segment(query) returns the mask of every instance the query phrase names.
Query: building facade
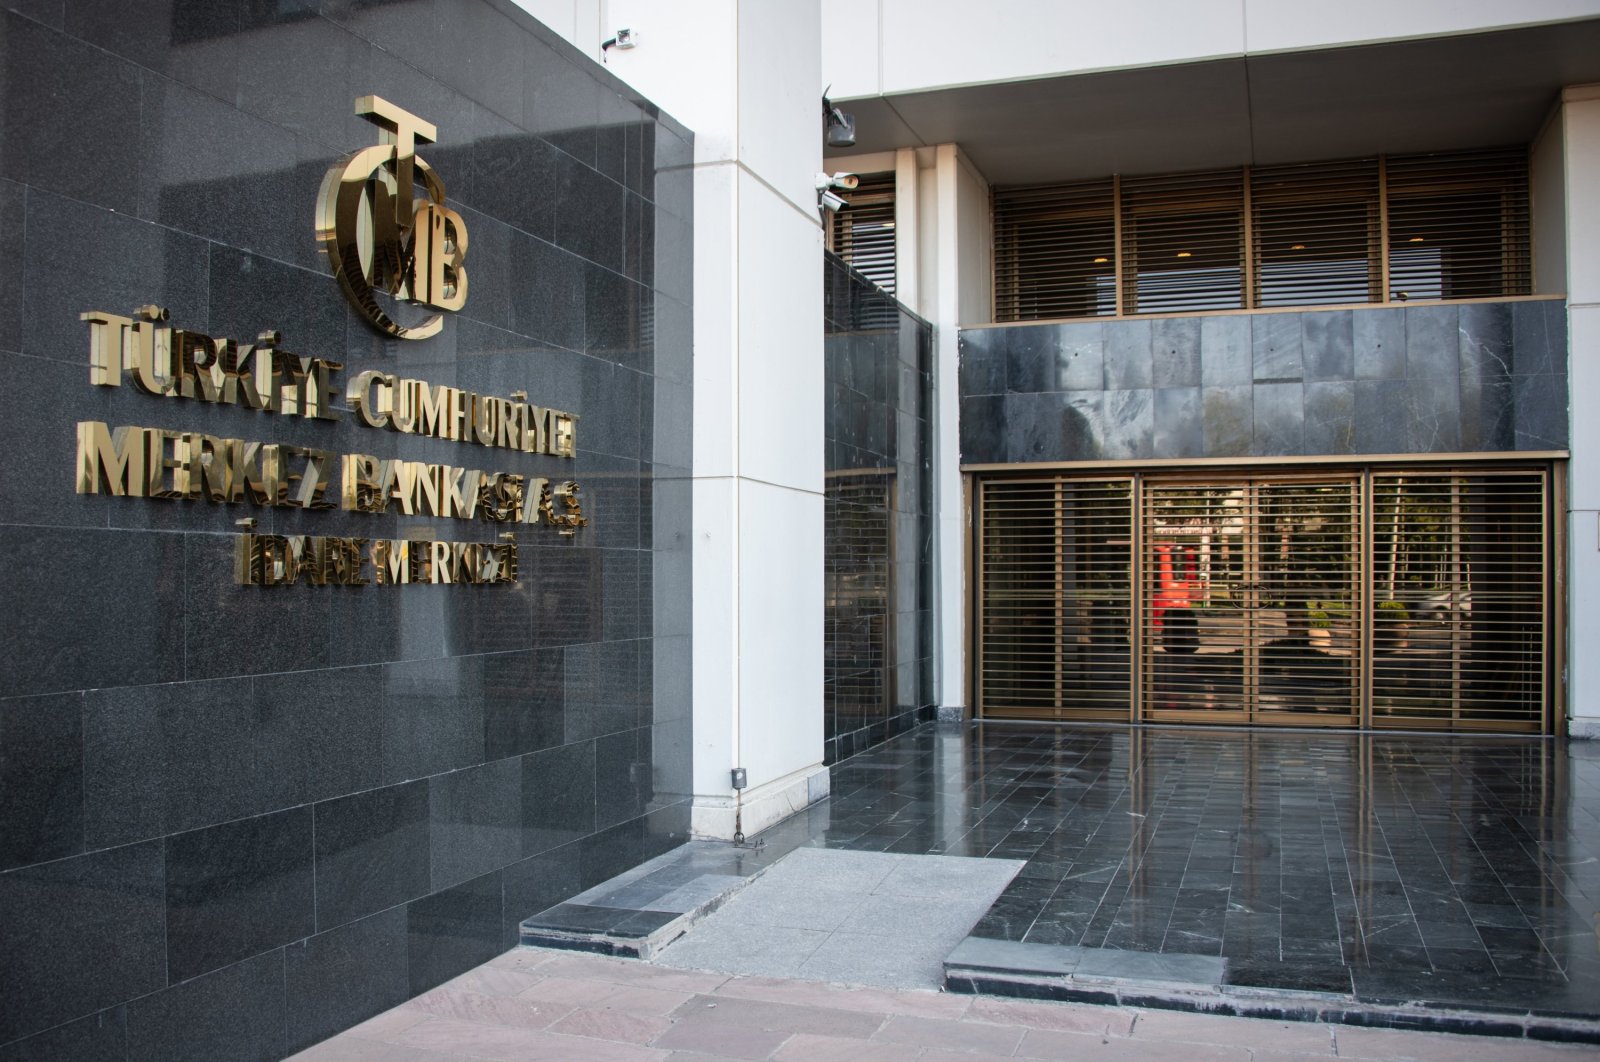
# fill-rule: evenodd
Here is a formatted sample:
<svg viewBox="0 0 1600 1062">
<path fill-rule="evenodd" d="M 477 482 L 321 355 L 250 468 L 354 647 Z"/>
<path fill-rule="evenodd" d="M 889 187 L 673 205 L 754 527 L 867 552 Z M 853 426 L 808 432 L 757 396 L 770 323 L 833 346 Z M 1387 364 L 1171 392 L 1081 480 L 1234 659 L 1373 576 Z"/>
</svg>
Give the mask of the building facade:
<svg viewBox="0 0 1600 1062">
<path fill-rule="evenodd" d="M 337 0 L 306 4 L 2 4 L 0 212 L 11 246 L 0 323 L 11 453 L 0 465 L 7 651 L 0 666 L 0 1058 L 281 1058 L 514 947 L 520 920 L 688 839 L 749 836 L 828 795 L 829 764 L 932 717 L 1470 729 L 1594 737 L 1600 674 L 1582 650 L 1600 624 L 1600 436 L 1582 414 L 1600 345 L 1600 3 L 1547 0 L 1508 16 L 1495 5 L 1156 4 L 1109 12 L 1073 4 L 702 0 Z M 856 120 L 855 147 L 825 147 L 822 91 Z M 831 173 L 866 177 L 839 212 L 818 204 Z"/>
</svg>

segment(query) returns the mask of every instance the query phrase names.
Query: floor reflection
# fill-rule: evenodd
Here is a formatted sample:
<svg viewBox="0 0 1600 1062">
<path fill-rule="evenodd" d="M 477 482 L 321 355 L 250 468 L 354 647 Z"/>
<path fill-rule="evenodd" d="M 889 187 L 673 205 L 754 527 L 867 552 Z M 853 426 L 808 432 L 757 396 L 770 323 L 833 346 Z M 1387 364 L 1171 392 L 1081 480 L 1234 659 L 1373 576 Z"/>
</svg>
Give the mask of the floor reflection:
<svg viewBox="0 0 1600 1062">
<path fill-rule="evenodd" d="M 834 766 L 823 845 L 848 849 L 1025 859 L 1026 867 L 973 930 L 976 935 L 1030 942 L 1225 956 L 1231 983 L 1342 992 L 1382 1001 L 1429 999 L 1600 1016 L 1600 750 L 1587 743 L 1496 737 L 975 724 L 962 729 L 928 725 Z"/>
</svg>

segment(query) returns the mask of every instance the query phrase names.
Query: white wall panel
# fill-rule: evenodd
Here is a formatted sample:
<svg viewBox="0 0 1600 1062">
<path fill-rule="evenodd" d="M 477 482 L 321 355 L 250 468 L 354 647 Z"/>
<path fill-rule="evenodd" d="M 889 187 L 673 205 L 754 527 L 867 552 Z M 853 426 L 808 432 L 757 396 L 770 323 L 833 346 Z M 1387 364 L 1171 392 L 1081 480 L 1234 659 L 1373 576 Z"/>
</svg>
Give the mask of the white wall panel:
<svg viewBox="0 0 1600 1062">
<path fill-rule="evenodd" d="M 738 753 L 753 787 L 820 762 L 823 751 L 823 497 L 746 479 L 739 489 L 739 508 L 741 528 L 738 650 L 741 715 Z"/>
<path fill-rule="evenodd" d="M 823 490 L 822 404 L 824 383 L 821 246 L 821 227 L 746 173 L 739 178 L 741 213 L 738 248 L 741 277 L 738 317 L 740 359 L 737 385 L 739 473 L 745 477 L 819 493 Z"/>
<path fill-rule="evenodd" d="M 821 30 L 819 0 L 742 0 L 738 7 L 738 154 L 743 164 L 803 210 L 814 211 L 816 199 L 814 176 L 821 164 L 821 128 L 820 87 L 817 81 Z"/>
<path fill-rule="evenodd" d="M 1500 0 L 1341 0 L 1337 4 L 1316 0 L 1250 0 L 1245 4 L 1247 46 L 1251 52 L 1294 50 L 1377 41 L 1471 32 L 1503 27 L 1561 21 L 1600 15 L 1600 3 L 1595 0 L 1521 0 L 1513 5 Z"/>
</svg>

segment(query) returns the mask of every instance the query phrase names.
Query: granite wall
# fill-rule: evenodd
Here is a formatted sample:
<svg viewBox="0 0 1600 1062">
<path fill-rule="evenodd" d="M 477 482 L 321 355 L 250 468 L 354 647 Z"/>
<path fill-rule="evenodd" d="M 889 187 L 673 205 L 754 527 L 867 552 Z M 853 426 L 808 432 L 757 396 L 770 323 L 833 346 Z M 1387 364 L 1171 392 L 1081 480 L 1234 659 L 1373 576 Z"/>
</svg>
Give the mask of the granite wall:
<svg viewBox="0 0 1600 1062">
<path fill-rule="evenodd" d="M 1568 444 L 1565 302 L 1558 300 L 1528 301 L 1112 320 L 964 329 L 960 334 L 961 456 L 962 464 L 1223 457 L 1451 453 L 1565 449 Z"/>
<path fill-rule="evenodd" d="M 266 1059 L 287 1055 L 512 947 L 520 919 L 682 841 L 689 825 L 689 536 L 692 136 L 512 5 L 495 0 L 376 0 L 264 4 L 246 0 L 17 0 L 0 20 L 0 226 L 8 252 L 0 261 L 0 550 L 5 639 L 0 674 L 0 1058 Z M 521 580 L 515 585 L 240 587 L 231 568 L 239 518 L 256 517 L 260 532 L 498 542 L 499 526 L 455 520 L 74 493 L 75 424 L 137 425 L 579 481 L 590 523 L 568 539 L 546 525 L 519 529 Z M 326 422 L 89 385 L 87 310 L 124 314 L 150 302 L 168 308 L 173 326 L 247 341 L 272 328 L 295 353 L 343 362 L 340 384 L 369 368 L 580 413 L 575 459 L 365 429 L 348 410 Z M 420 148 L 469 228 L 467 305 L 429 341 L 385 341 L 355 314 L 322 262 L 312 230 L 319 185 L 331 163 L 378 140 L 351 102 L 373 92 L 437 124 L 440 142 Z"/>
<path fill-rule="evenodd" d="M 932 643 L 932 518 L 931 501 L 932 327 L 831 253 L 824 262 L 826 415 L 825 580 L 825 762 L 834 763 L 933 716 Z"/>
</svg>

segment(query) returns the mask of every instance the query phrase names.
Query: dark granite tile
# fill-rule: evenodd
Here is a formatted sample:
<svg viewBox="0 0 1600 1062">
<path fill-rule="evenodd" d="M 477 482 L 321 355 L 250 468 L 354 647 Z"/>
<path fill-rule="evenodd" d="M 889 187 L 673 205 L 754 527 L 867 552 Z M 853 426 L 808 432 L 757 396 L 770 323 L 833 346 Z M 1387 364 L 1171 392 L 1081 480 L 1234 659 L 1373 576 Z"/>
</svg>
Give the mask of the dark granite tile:
<svg viewBox="0 0 1600 1062">
<path fill-rule="evenodd" d="M 1405 309 L 1406 331 L 1406 371 L 1408 379 L 1429 381 L 1449 385 L 1461 371 L 1459 319 L 1456 306 L 1451 305 L 1409 307 Z"/>
<path fill-rule="evenodd" d="M 963 464 L 1004 463 L 1008 458 L 1007 443 L 1009 435 L 1006 413 L 1007 396 L 987 395 L 962 398 L 959 422 L 960 440 L 960 459 Z"/>
<path fill-rule="evenodd" d="M 287 1051 L 297 1052 L 407 1000 L 410 987 L 407 968 L 407 911 L 401 906 L 289 945 L 284 951 L 284 995 L 287 1002 Z"/>
<path fill-rule="evenodd" d="M 512 325 L 512 245 L 515 240 L 527 238 L 502 220 L 455 204 L 469 233 L 469 253 L 462 266 L 467 270 L 469 297 L 456 318 L 458 355 L 463 358 L 479 352 L 483 349 L 479 331 L 466 329 L 464 318 L 499 329 L 510 329 Z"/>
<path fill-rule="evenodd" d="M 551 241 L 555 230 L 555 212 L 561 199 L 555 184 L 559 153 L 547 140 L 521 131 L 495 118 L 493 130 L 485 130 L 468 149 L 472 175 L 470 196 L 473 208 L 522 232 Z"/>
<path fill-rule="evenodd" d="M 6 824 L 0 839 L 0 870 L 66 857 L 84 850 L 84 707 L 82 695 L 73 693 L 0 700 L 0 820 Z"/>
<path fill-rule="evenodd" d="M 1348 995 L 1353 991 L 1349 969 L 1336 963 L 1329 965 L 1287 961 L 1278 962 L 1247 960 L 1240 962 L 1230 962 L 1224 980 L 1225 984 L 1260 988 L 1333 993 Z"/>
<path fill-rule="evenodd" d="M 603 829 L 643 814 L 653 795 L 652 783 L 651 729 L 643 728 L 600 737 L 594 743 L 595 770 L 596 826 Z"/>
<path fill-rule="evenodd" d="M 195 682 L 90 691 L 85 700 L 85 759 L 89 767 L 84 794 L 88 843 L 97 846 L 118 844 L 269 811 L 296 802 L 292 780 L 274 771 L 256 769 L 257 749 L 281 748 L 284 743 L 273 722 L 259 717 L 248 680 L 241 682 Z"/>
<path fill-rule="evenodd" d="M 1107 390 L 1103 396 L 1103 429 L 1100 433 L 1099 455 L 1105 459 L 1142 459 L 1156 456 L 1154 445 L 1155 431 L 1153 393 L 1150 389 L 1134 390 Z"/>
<path fill-rule="evenodd" d="M 1005 390 L 1010 393 L 1037 393 L 1053 389 L 1059 357 L 1059 335 L 1055 325 L 1024 325 L 1000 330 L 997 337 L 997 355 L 1003 356 L 1005 361 Z"/>
<path fill-rule="evenodd" d="M 487 759 L 494 760 L 547 748 L 562 742 L 564 723 L 564 687 L 563 654 L 559 648 L 495 654 L 483 660 L 484 682 L 484 752 Z"/>
<path fill-rule="evenodd" d="M 374 683 L 380 693 L 381 727 L 379 737 L 380 785 L 429 776 L 484 762 L 484 702 L 477 692 L 481 687 L 483 658 L 410 660 L 383 666 Z"/>
<path fill-rule="evenodd" d="M 1384 454 L 1406 452 L 1409 433 L 1407 419 L 1409 412 L 1407 405 L 1408 389 L 1405 381 L 1358 379 L 1355 384 L 1355 448 L 1358 453 Z"/>
<path fill-rule="evenodd" d="M 1252 369 L 1252 381 L 1258 383 L 1282 383 L 1302 380 L 1304 375 L 1301 313 L 1263 313 L 1251 315 Z"/>
<path fill-rule="evenodd" d="M 1054 325 L 1054 357 L 1052 361 L 1046 351 L 1044 390 L 1106 390 L 1106 348 L 1104 344 L 1104 326 L 1098 321 L 1086 321 L 1077 325 Z M 1010 390 L 1019 390 L 1013 382 Z"/>
<path fill-rule="evenodd" d="M 516 333 L 573 351 L 581 350 L 584 342 L 586 302 L 586 265 L 578 255 L 536 238 L 514 233 L 511 239 L 511 328 Z"/>
<path fill-rule="evenodd" d="M 1406 325 L 1405 310 L 1400 308 L 1354 310 L 1352 323 L 1355 377 L 1360 380 L 1399 379 L 1406 375 Z"/>
<path fill-rule="evenodd" d="M 496 871 L 407 904 L 407 945 L 409 980 L 408 995 L 417 995 L 490 959 L 502 950 L 502 889 L 500 872 Z"/>
<path fill-rule="evenodd" d="M 962 329 L 959 339 L 959 391 L 962 397 L 1004 393 L 1006 367 L 1003 336 L 1005 329 Z"/>
<path fill-rule="evenodd" d="M 141 139 L 141 180 L 138 216 L 164 226 L 235 247 L 246 247 L 267 258 L 321 271 L 316 243 L 304 233 L 304 204 L 315 203 L 325 164 L 298 162 L 302 146 L 291 129 L 246 115 L 218 97 L 148 72 L 142 78 L 144 135 Z M 257 158 L 262 162 L 242 173 L 236 159 Z M 342 122 L 345 108 L 324 108 L 325 113 Z M 242 64 L 252 70 L 272 62 Z"/>
<path fill-rule="evenodd" d="M 1252 406 L 1253 441 L 1251 453 L 1258 456 L 1299 455 L 1305 452 L 1304 427 L 1304 384 L 1294 383 L 1259 383 L 1253 386 Z"/>
<path fill-rule="evenodd" d="M 1232 315 L 1209 315 L 1201 318 L 1201 384 L 1206 387 L 1227 387 L 1247 385 L 1253 381 L 1253 351 L 1251 337 L 1251 319 L 1249 315 L 1236 314 Z"/>
<path fill-rule="evenodd" d="M 637 674 L 638 642 L 629 641 L 570 646 L 566 649 L 565 671 L 566 741 L 572 742 L 629 729 L 636 725 L 641 698 L 646 692 L 638 689 Z"/>
<path fill-rule="evenodd" d="M 1101 432 L 1105 425 L 1102 392 L 1073 392 L 1069 393 L 1013 394 L 1004 397 L 1003 430 L 1008 437 L 1007 459 L 1014 462 L 1081 460 L 1098 459 L 1101 455 Z"/>
<path fill-rule="evenodd" d="M 24 301 L 24 256 L 13 252 L 0 266 L 0 351 L 18 351 L 22 350 Z M 26 202 L 28 191 L 23 185 L 0 179 L 0 239 L 5 239 L 7 247 L 23 247 L 26 231 Z"/>
<path fill-rule="evenodd" d="M 1352 311 L 1347 310 L 1307 311 L 1299 314 L 1302 330 L 1302 359 L 1306 381 L 1348 381 L 1354 378 L 1354 337 Z"/>
<path fill-rule="evenodd" d="M 1514 303 L 1467 303 L 1458 307 L 1460 370 L 1464 379 L 1492 380 L 1509 378 L 1513 371 L 1513 322 Z"/>
<path fill-rule="evenodd" d="M 0 968 L 0 1042 L 9 1041 L 72 1020 L 162 987 L 166 982 L 162 904 L 163 850 L 160 842 L 121 847 L 19 869 L 0 875 L 0 950 L 8 959 Z"/>
<path fill-rule="evenodd" d="M 578 849 L 576 845 L 568 845 L 561 848 L 525 859 L 506 867 L 504 871 L 505 934 L 503 944 L 507 948 L 515 946 L 519 939 L 521 921 L 582 892 L 579 878 Z"/>
<path fill-rule="evenodd" d="M 580 883 L 584 889 L 590 888 L 633 867 L 646 858 L 644 848 L 645 824 L 643 819 L 632 819 L 613 827 L 593 833 L 578 842 Z"/>
<path fill-rule="evenodd" d="M 1232 387 L 1206 387 L 1201 391 L 1203 435 L 1205 446 L 1205 457 L 1238 457 L 1250 454 L 1254 435 L 1253 414 L 1253 390 L 1250 385 Z"/>
<path fill-rule="evenodd" d="M 310 802 L 381 784 L 380 755 L 382 738 L 381 723 L 385 712 L 381 691 L 373 686 L 380 672 L 378 668 L 343 668 L 260 676 L 252 682 L 255 715 L 262 734 L 271 738 L 260 742 L 254 750 L 254 772 L 258 777 L 283 779 L 296 801 Z"/>
<path fill-rule="evenodd" d="M 1202 317 L 1183 317 L 1179 318 L 1159 318 L 1152 321 L 1153 387 L 1160 388 L 1194 387 L 1202 385 Z"/>
<path fill-rule="evenodd" d="M 1540 375 L 1567 372 L 1567 308 L 1564 300 L 1540 300 L 1511 304 L 1513 355 L 1511 372 L 1518 375 Z"/>
<path fill-rule="evenodd" d="M 315 670 L 327 666 L 332 635 L 329 596 L 307 588 L 241 588 L 234 582 L 232 570 L 234 542 L 221 535 L 191 535 L 176 543 L 184 552 L 184 608 L 174 616 L 183 620 L 184 677 L 197 679 L 276 672 Z"/>
<path fill-rule="evenodd" d="M 1569 444 L 1569 378 L 1566 374 L 1538 376 L 1515 376 L 1512 381 L 1515 410 L 1515 448 L 1521 450 L 1565 450 Z"/>
<path fill-rule="evenodd" d="M 521 758 L 522 778 L 523 856 L 533 856 L 595 832 L 597 803 L 595 742 L 585 741 L 538 752 Z"/>
<path fill-rule="evenodd" d="M 644 326 L 652 317 L 650 289 L 619 273 L 591 264 L 585 271 L 585 305 L 584 352 L 594 357 L 640 371 L 649 371 L 650 365 L 645 347 Z"/>
<path fill-rule="evenodd" d="M 1313 382 L 1304 384 L 1304 453 L 1309 455 L 1322 454 L 1346 454 L 1354 452 L 1355 434 L 1355 382 L 1345 381 Z"/>
<path fill-rule="evenodd" d="M 1464 451 L 1501 451 L 1513 449 L 1515 444 L 1515 405 L 1512 378 L 1492 376 L 1481 378 L 1469 375 L 1464 369 L 1459 388 L 1461 443 Z"/>
<path fill-rule="evenodd" d="M 175 535 L 6 526 L 0 529 L 0 547 L 15 556 L 52 556 L 52 565 L 12 565 L 0 574 L 0 605 L 13 615 L 30 615 L 30 623 L 14 625 L 0 672 L 0 696 L 17 696 L 66 690 L 171 681 L 179 677 L 182 655 L 180 631 L 184 583 L 183 544 Z M 116 608 L 39 609 L 37 604 L 49 600 L 116 603 Z M 116 555 L 118 564 L 106 566 L 103 557 Z"/>
<path fill-rule="evenodd" d="M 438 776 L 429 779 L 431 888 L 436 891 L 498 869 L 520 858 L 522 783 L 521 763 L 510 757 Z"/>
<path fill-rule="evenodd" d="M 1459 377 L 1454 372 L 1437 379 L 1412 379 L 1407 381 L 1405 401 L 1407 408 L 1405 452 L 1419 453 L 1460 452 L 1460 410 Z"/>
<path fill-rule="evenodd" d="M 418 898 L 429 891 L 430 833 L 428 783 L 421 780 L 321 802 L 313 807 L 315 826 L 316 926 L 321 931 Z"/>
<path fill-rule="evenodd" d="M 1126 390 L 1151 388 L 1153 381 L 1153 337 L 1151 320 L 1129 319 L 1104 323 L 1103 328 L 1105 385 L 1108 390 Z"/>
<path fill-rule="evenodd" d="M 88 328 L 78 315 L 91 309 L 124 314 L 137 305 L 157 303 L 170 311 L 175 326 L 204 329 L 208 326 L 209 245 L 202 240 L 140 222 L 131 217 L 31 189 L 27 199 L 27 228 L 31 231 L 52 233 L 52 239 L 27 240 L 22 250 L 25 290 L 29 291 L 28 312 L 22 320 L 21 351 L 82 366 L 87 358 Z"/>
<path fill-rule="evenodd" d="M 4 90 L 8 105 L 5 132 L 7 150 L 0 166 L 0 176 L 128 215 L 136 211 L 140 145 L 146 133 L 141 123 L 140 75 L 135 65 L 79 40 L 8 12 L 4 15 L 7 44 Z"/>
<path fill-rule="evenodd" d="M 556 162 L 555 244 L 589 261 L 620 273 L 623 269 L 624 191 L 621 185 L 572 158 L 558 155 Z"/>
<path fill-rule="evenodd" d="M 128 1006 L 127 1030 L 129 1062 L 167 1062 L 171 1060 L 212 1060 L 222 1058 L 271 1062 L 285 1054 L 284 954 L 281 948 L 135 1001 Z"/>
<path fill-rule="evenodd" d="M 313 844 L 311 808 L 304 807 L 170 836 L 167 840 L 166 917 L 168 969 L 171 981 L 185 980 L 311 934 L 314 928 Z"/>
<path fill-rule="evenodd" d="M 121 1062 L 127 1057 L 126 1012 L 125 1007 L 115 1007 L 21 1040 L 0 1047 L 0 1062 L 70 1062 L 81 1059 L 92 1059 L 98 1062 Z"/>
</svg>

